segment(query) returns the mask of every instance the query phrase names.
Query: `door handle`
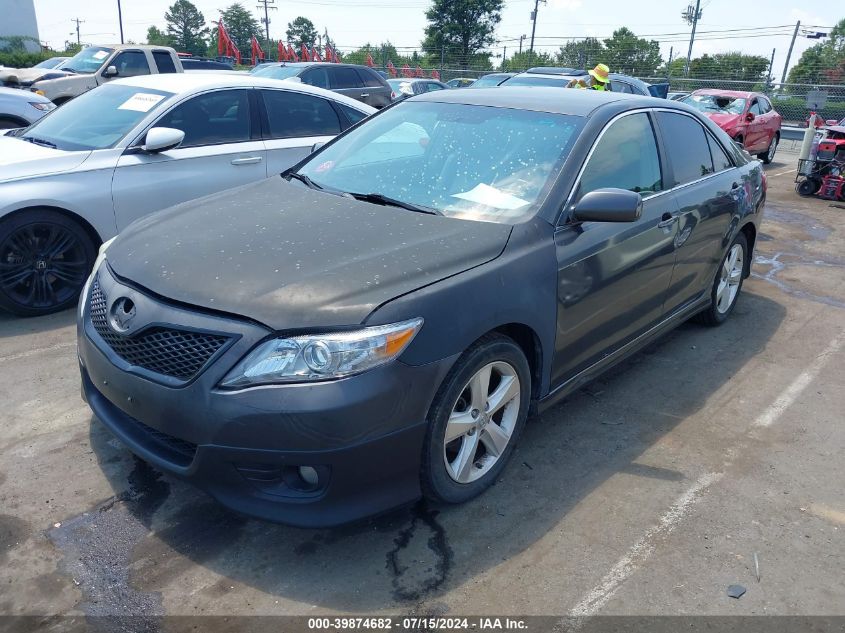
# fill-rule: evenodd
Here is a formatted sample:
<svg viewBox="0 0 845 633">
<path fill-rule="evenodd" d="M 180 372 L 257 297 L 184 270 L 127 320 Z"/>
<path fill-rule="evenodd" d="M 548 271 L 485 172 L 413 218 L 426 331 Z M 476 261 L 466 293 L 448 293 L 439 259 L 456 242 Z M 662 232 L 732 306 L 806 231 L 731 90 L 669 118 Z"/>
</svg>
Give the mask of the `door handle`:
<svg viewBox="0 0 845 633">
<path fill-rule="evenodd" d="M 660 228 L 667 228 L 672 226 L 674 222 L 678 221 L 678 216 L 668 213 L 664 213 L 661 220 L 657 225 Z"/>
<path fill-rule="evenodd" d="M 363 93 L 359 95 L 361 96 L 359 97 L 364 98 L 368 97 L 371 95 L 368 93 Z"/>
<path fill-rule="evenodd" d="M 242 165 L 246 165 L 259 163 L 262 161 L 262 157 L 258 156 L 251 157 L 246 157 L 234 159 L 230 163 L 237 166 Z"/>
</svg>

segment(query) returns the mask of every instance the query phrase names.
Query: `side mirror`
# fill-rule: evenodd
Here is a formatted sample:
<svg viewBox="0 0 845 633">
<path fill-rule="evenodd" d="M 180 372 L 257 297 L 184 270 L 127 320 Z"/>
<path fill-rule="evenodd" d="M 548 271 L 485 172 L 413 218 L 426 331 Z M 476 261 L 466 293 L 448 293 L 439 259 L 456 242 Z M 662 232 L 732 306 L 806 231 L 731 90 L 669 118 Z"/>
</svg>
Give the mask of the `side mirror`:
<svg viewBox="0 0 845 633">
<path fill-rule="evenodd" d="M 325 141 L 314 143 L 311 149 L 311 153 L 315 152 L 324 146 L 327 143 Z"/>
<path fill-rule="evenodd" d="M 750 122 L 754 121 L 755 117 L 754 113 L 750 112 L 748 112 L 745 117 L 745 121 Z"/>
<path fill-rule="evenodd" d="M 585 194 L 575 206 L 572 217 L 577 221 L 612 222 L 632 222 L 637 220 L 641 217 L 643 202 L 641 195 L 632 191 L 614 188 L 603 188 Z"/>
<path fill-rule="evenodd" d="M 107 78 L 114 77 L 118 76 L 118 71 L 115 65 L 109 65 L 104 72 L 103 70 L 102 76 Z"/>
<path fill-rule="evenodd" d="M 145 140 L 145 144 L 142 146 L 142 150 L 148 153 L 158 153 L 170 150 L 179 146 L 184 139 L 185 133 L 178 129 L 163 127 L 154 127 L 148 131 Z"/>
</svg>

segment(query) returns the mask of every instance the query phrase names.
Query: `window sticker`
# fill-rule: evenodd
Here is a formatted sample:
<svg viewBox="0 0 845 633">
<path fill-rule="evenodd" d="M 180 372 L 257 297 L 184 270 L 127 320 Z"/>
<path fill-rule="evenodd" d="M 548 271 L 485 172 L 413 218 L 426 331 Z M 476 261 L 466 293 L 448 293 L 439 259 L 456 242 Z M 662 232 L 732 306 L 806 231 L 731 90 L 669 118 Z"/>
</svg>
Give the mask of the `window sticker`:
<svg viewBox="0 0 845 633">
<path fill-rule="evenodd" d="M 479 183 L 475 188 L 465 192 L 453 194 L 454 197 L 485 205 L 499 209 L 510 210 L 515 210 L 530 203 L 528 201 L 517 197 L 483 183 Z"/>
<path fill-rule="evenodd" d="M 95 53 L 94 53 L 92 57 L 97 60 L 101 60 L 105 58 L 110 53 L 107 51 L 102 50 Z"/>
<path fill-rule="evenodd" d="M 136 93 L 119 106 L 118 109 L 125 110 L 131 110 L 141 112 L 148 112 L 162 100 L 164 99 L 164 96 L 150 93 Z"/>
</svg>

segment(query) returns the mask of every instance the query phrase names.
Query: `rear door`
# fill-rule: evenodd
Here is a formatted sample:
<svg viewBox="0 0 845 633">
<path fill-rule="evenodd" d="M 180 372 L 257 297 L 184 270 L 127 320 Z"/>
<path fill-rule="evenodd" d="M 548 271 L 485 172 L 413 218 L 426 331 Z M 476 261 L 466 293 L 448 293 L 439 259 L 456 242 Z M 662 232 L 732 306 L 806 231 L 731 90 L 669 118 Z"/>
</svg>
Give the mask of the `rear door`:
<svg viewBox="0 0 845 633">
<path fill-rule="evenodd" d="M 643 110 L 619 116 L 606 126 L 585 163 L 568 210 L 569 214 L 576 201 L 589 191 L 610 187 L 637 191 L 643 196 L 643 211 L 640 220 L 630 223 L 580 222 L 567 221 L 554 233 L 559 270 L 557 329 L 552 381 L 555 387 L 623 346 L 659 322 L 664 315 L 663 306 L 672 275 L 677 227 L 677 207 L 672 196 L 666 193 L 656 139 L 650 115 Z"/>
<path fill-rule="evenodd" d="M 331 90 L 363 102 L 368 104 L 369 93 L 364 89 L 364 85 L 361 78 L 354 68 L 346 66 L 326 67 L 329 79 L 329 86 Z"/>
<path fill-rule="evenodd" d="M 664 309 L 667 314 L 695 301 L 710 290 L 715 272 L 725 248 L 731 220 L 738 208 L 737 200 L 742 186 L 740 176 L 724 148 L 692 115 L 679 112 L 658 111 L 656 117 L 665 153 L 665 177 L 679 208 L 675 241 L 675 266 Z"/>
<path fill-rule="evenodd" d="M 263 124 L 264 143 L 267 151 L 267 171 L 270 176 L 281 173 L 309 154 L 314 144 L 329 141 L 340 132 L 342 127 L 338 113 L 330 101 L 319 96 L 285 90 L 261 89 L 259 92 L 265 117 Z"/>
<path fill-rule="evenodd" d="M 112 185 L 112 193 L 118 230 L 122 230 L 127 224 L 148 213 L 189 200 L 266 178 L 267 172 L 264 144 L 261 140 L 257 117 L 249 107 L 249 89 L 228 89 L 208 92 L 190 97 L 161 116 L 152 126 L 176 128 L 186 133 L 183 143 L 176 149 L 156 154 L 129 151 L 119 158 Z"/>
<path fill-rule="evenodd" d="M 387 82 L 372 69 L 364 68 L 354 68 L 361 78 L 364 85 L 364 91 L 361 96 L 361 100 L 370 105 L 377 108 L 381 108 L 391 103 L 391 89 Z"/>
</svg>

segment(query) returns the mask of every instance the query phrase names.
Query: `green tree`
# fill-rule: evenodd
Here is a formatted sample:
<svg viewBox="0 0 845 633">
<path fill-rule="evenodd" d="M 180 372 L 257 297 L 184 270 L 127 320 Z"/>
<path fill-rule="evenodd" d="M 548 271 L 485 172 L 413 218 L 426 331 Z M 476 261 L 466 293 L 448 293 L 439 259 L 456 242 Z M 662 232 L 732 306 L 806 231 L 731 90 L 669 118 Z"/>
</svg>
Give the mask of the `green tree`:
<svg viewBox="0 0 845 633">
<path fill-rule="evenodd" d="M 556 63 L 562 66 L 579 69 L 584 69 L 593 68 L 599 63 L 604 62 L 605 56 L 605 48 L 601 41 L 593 37 L 589 37 L 582 40 L 577 40 L 571 41 L 561 47 L 556 56 Z"/>
<path fill-rule="evenodd" d="M 221 13 L 221 17 L 228 32 L 231 37 L 240 51 L 243 59 L 245 60 L 249 59 L 250 51 L 250 44 L 252 36 L 260 37 L 262 32 L 259 22 L 252 15 L 241 3 L 234 3 Z M 214 55 L 216 55 L 216 33 L 213 42 L 214 40 Z"/>
<path fill-rule="evenodd" d="M 164 15 L 167 25 L 167 34 L 173 43 L 173 46 L 181 51 L 193 54 L 203 54 L 208 46 L 205 38 L 208 32 L 205 26 L 205 17 L 190 0 L 176 0 Z"/>
<path fill-rule="evenodd" d="M 525 50 L 520 53 L 516 53 L 502 64 L 503 71 L 521 71 L 532 67 L 541 66 L 551 66 L 555 64 L 555 60 L 551 54 L 545 52 L 531 51 Z"/>
<path fill-rule="evenodd" d="M 839 84 L 845 81 L 845 19 L 841 19 L 830 32 L 825 41 L 810 48 L 804 52 L 796 65 L 791 69 L 788 79 L 789 83 L 830 84 Z"/>
<path fill-rule="evenodd" d="M 769 59 L 762 56 L 748 55 L 738 52 L 727 52 L 710 56 L 705 54 L 701 57 L 691 60 L 689 77 L 694 78 L 754 82 L 765 80 L 769 67 Z"/>
<path fill-rule="evenodd" d="M 438 55 L 443 48 L 447 66 L 466 68 L 476 65 L 482 61 L 478 56 L 480 52 L 494 42 L 494 32 L 500 21 L 504 0 L 433 0 L 432 6 L 426 12 L 427 25 L 422 49 L 432 56 Z M 489 67 L 489 55 L 486 63 Z"/>
<path fill-rule="evenodd" d="M 148 28 L 147 35 L 147 43 L 151 45 L 169 46 L 173 46 L 173 41 L 171 37 L 154 25 L 153 25 Z"/>
<path fill-rule="evenodd" d="M 612 37 L 604 40 L 604 57 L 601 61 L 609 66 L 611 72 L 620 73 L 636 76 L 652 77 L 663 62 L 658 42 L 637 37 L 628 27 L 622 27 L 613 33 Z"/>
<path fill-rule="evenodd" d="M 299 16 L 288 24 L 286 32 L 287 41 L 297 49 L 303 44 L 309 47 L 316 42 L 318 33 L 312 21 L 305 17 Z"/>
</svg>

